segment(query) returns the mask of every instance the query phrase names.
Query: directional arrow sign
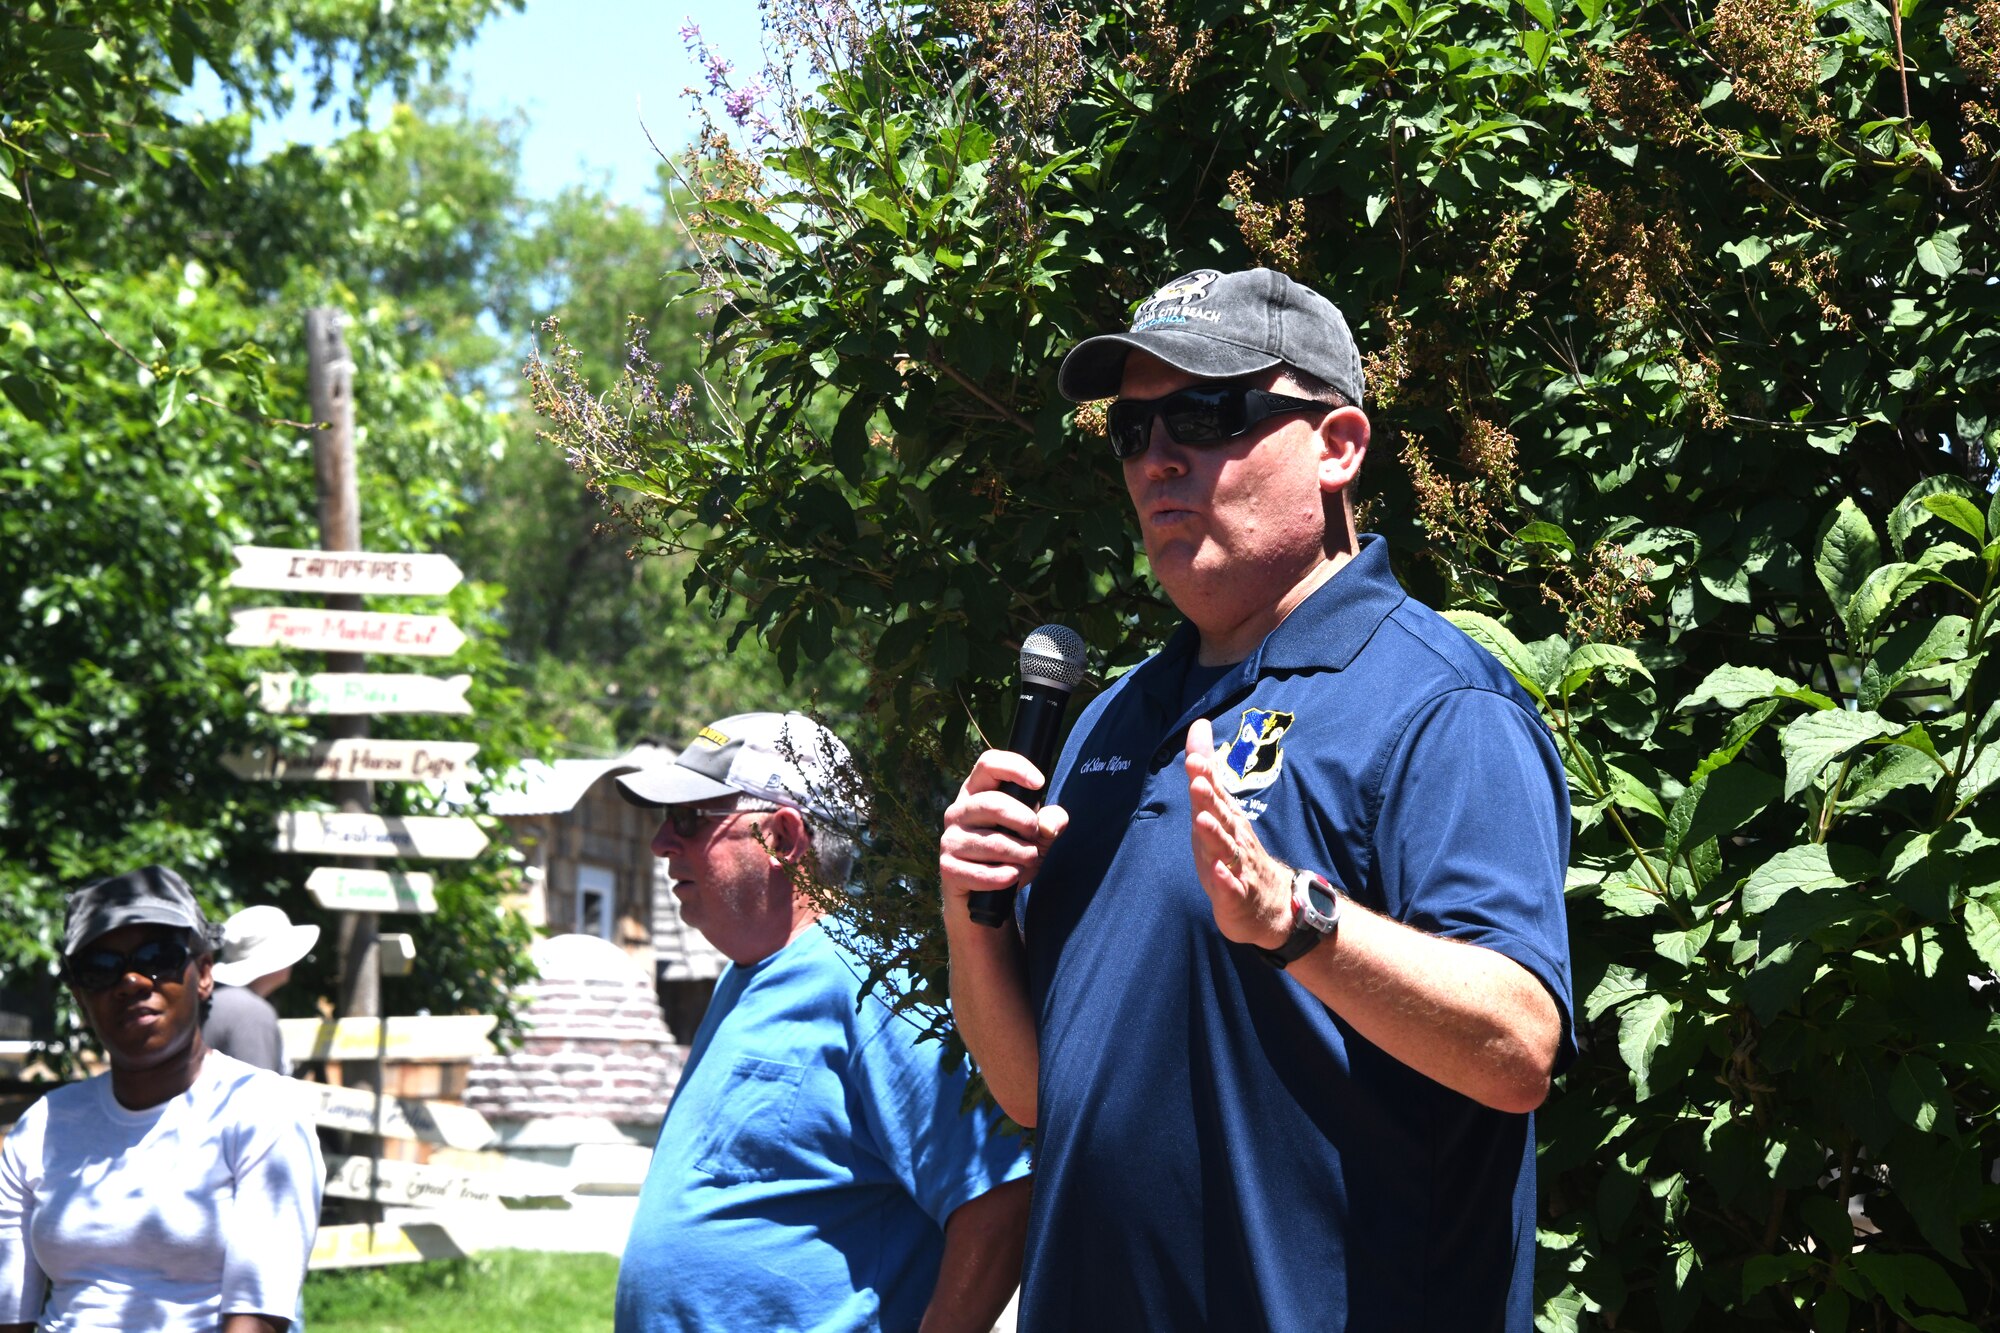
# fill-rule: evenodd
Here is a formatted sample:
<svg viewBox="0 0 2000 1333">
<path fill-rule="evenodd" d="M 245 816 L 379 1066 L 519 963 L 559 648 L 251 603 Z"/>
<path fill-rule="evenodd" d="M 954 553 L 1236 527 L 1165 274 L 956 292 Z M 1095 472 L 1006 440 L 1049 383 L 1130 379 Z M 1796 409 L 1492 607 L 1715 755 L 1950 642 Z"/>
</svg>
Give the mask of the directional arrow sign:
<svg viewBox="0 0 2000 1333">
<path fill-rule="evenodd" d="M 376 1018 L 352 1017 L 335 1022 L 314 1018 L 279 1020 L 285 1055 L 294 1062 L 327 1061 L 374 1060 L 378 1053 L 389 1062 L 469 1060 L 494 1053 L 490 1037 L 496 1021 L 493 1015 L 398 1016 L 384 1022 Z"/>
<path fill-rule="evenodd" d="M 485 1148 L 498 1137 L 484 1116 L 473 1108 L 417 1099 L 386 1096 L 379 1099 L 380 1118 L 377 1122 L 378 1098 L 373 1092 L 293 1079 L 293 1086 L 311 1119 L 319 1126 L 359 1133 L 449 1145 L 458 1148 Z"/>
<path fill-rule="evenodd" d="M 315 869 L 307 880 L 307 887 L 322 908 L 342 911 L 434 913 L 437 909 L 432 875 L 324 866 Z"/>
<path fill-rule="evenodd" d="M 463 860 L 475 857 L 487 846 L 487 836 L 472 819 L 415 816 L 386 818 L 369 814 L 297 811 L 277 815 L 276 851 L 324 855 L 375 856 Z"/>
<path fill-rule="evenodd" d="M 468 775 L 478 743 L 398 740 L 344 739 L 317 743 L 303 756 L 287 757 L 270 750 L 224 756 L 222 763 L 235 775 L 246 780 L 325 781 L 358 780 L 383 781 L 446 781 Z"/>
<path fill-rule="evenodd" d="M 430 595 L 446 593 L 463 580 L 461 570 L 446 556 L 438 554 L 381 554 L 274 548 L 244 545 L 233 548 L 240 567 L 230 575 L 229 586 L 306 593 L 364 593 Z"/>
<path fill-rule="evenodd" d="M 262 607 L 232 613 L 234 627 L 226 642 L 244 647 L 277 646 L 330 652 L 403 654 L 423 656 L 450 656 L 464 643 L 464 635 L 444 616 L 340 611 L 281 607 Z"/>
<path fill-rule="evenodd" d="M 471 1204 L 499 1207 L 503 1198 L 553 1198 L 568 1193 L 566 1174 L 544 1166 L 544 1175 L 529 1176 L 527 1172 L 504 1166 L 469 1172 L 433 1164 L 422 1164 L 387 1158 L 374 1161 L 372 1189 L 370 1157 L 337 1155 L 328 1157 L 325 1193 L 337 1197 L 375 1200 L 390 1206 L 436 1207 Z"/>
<path fill-rule="evenodd" d="M 403 673 L 259 673 L 260 706 L 268 713 L 373 715 L 395 713 L 470 714 L 473 710 L 463 697 L 472 679 L 468 674 L 442 678 Z"/>
</svg>

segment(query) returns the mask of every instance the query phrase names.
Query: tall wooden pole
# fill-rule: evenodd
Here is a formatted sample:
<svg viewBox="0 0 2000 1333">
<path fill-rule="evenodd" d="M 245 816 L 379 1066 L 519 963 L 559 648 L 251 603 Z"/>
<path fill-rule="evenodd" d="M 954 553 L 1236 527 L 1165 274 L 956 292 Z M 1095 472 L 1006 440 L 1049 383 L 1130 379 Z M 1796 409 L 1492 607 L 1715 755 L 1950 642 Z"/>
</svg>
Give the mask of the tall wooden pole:
<svg viewBox="0 0 2000 1333">
<path fill-rule="evenodd" d="M 330 551 L 361 551 L 358 486 L 354 438 L 353 363 L 345 343 L 341 311 L 315 307 L 306 312 L 309 393 L 314 418 L 323 428 L 315 434 L 314 451 L 321 548 Z M 385 1026 L 381 1008 L 378 929 L 374 913 L 341 912 L 337 932 L 340 979 L 336 1017 L 373 1016 Z M 343 1082 L 373 1089 L 376 1100 L 376 1124 L 380 1125 L 385 1084 L 382 1054 L 387 1030 L 381 1027 L 376 1058 L 357 1069 L 352 1061 L 342 1068 Z M 372 782 L 344 781 L 331 784 L 331 796 L 344 813 L 373 813 Z M 378 1135 L 365 1135 L 356 1145 L 371 1160 L 370 1199 L 356 1208 L 363 1221 L 380 1221 L 381 1207 L 374 1196 L 383 1143 Z M 369 729 L 366 714 L 329 718 L 327 733 L 330 739 L 366 739 Z M 357 672 L 365 669 L 361 654 L 328 654 L 327 666 L 331 672 Z M 356 594 L 327 594 L 329 610 L 361 612 L 363 599 Z M 373 868 L 374 858 L 359 858 L 360 866 Z"/>
<path fill-rule="evenodd" d="M 323 425 L 313 438 L 321 548 L 328 551 L 361 550 L 360 519 L 354 443 L 353 364 L 344 340 L 342 313 L 331 308 L 313 308 L 306 313 L 309 390 L 314 419 Z M 377 924 L 373 913 L 341 913 L 337 936 L 341 975 L 338 998 L 338 1016 L 380 1016 L 379 970 L 376 957 Z M 343 812 L 372 813 L 372 784 L 363 780 L 334 783 L 330 794 Z M 331 717 L 326 728 L 329 739 L 366 739 L 369 719 L 364 715 Z M 360 654 L 330 654 L 326 666 L 332 672 L 357 672 L 366 669 Z M 362 611 L 360 595 L 328 594 L 328 609 Z"/>
</svg>

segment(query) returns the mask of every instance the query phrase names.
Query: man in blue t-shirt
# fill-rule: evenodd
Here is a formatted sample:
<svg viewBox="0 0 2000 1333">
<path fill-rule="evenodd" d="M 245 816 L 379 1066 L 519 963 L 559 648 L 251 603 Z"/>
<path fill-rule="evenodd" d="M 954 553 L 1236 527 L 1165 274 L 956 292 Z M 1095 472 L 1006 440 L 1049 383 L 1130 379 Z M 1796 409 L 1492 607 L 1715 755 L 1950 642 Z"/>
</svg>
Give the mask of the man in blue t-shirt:
<svg viewBox="0 0 2000 1333">
<path fill-rule="evenodd" d="M 808 870 L 829 886 L 847 883 L 860 817 L 842 797 L 847 751 L 833 734 L 800 714 L 753 713 L 727 718 L 705 728 L 674 763 L 619 776 L 627 800 L 667 810 L 651 849 L 666 860 L 683 918 L 728 957 L 663 1124 L 620 1268 L 615 1310 L 618 1333 L 724 1333 L 768 1329 L 986 1333 L 1018 1283 L 1028 1203 L 1027 1159 L 1020 1139 L 999 1133 L 991 1112 L 961 1113 L 968 1075 L 943 1071 L 936 1047 L 918 1045 L 919 1030 L 875 997 L 859 998 L 865 967 L 821 929 L 821 910 L 797 887 Z"/>
<path fill-rule="evenodd" d="M 1401 592 L 1380 538 L 1356 534 L 1349 495 L 1369 442 L 1359 355 L 1342 315 L 1320 294 L 1263 269 L 1186 274 L 1139 306 L 1130 331 L 1085 340 L 1062 363 L 1059 386 L 1074 401 L 1115 397 L 1106 420 L 1154 576 L 1187 621 L 1162 649 L 1095 699 L 1073 728 L 1040 813 L 999 788 L 1004 781 L 1039 790 L 1046 777 L 1018 754 L 982 755 L 947 814 L 940 857 L 956 1020 L 1003 1109 L 1037 1131 L 1036 1181 L 1023 1281 L 1022 1327 L 1032 1329 L 1506 1330 L 1532 1328 L 1534 1111 L 1574 1049 L 1563 892 L 1569 826 L 1565 774 L 1546 728 L 1512 679 L 1461 633 Z M 1025 884 L 1013 929 L 972 922 L 969 896 Z"/>
</svg>

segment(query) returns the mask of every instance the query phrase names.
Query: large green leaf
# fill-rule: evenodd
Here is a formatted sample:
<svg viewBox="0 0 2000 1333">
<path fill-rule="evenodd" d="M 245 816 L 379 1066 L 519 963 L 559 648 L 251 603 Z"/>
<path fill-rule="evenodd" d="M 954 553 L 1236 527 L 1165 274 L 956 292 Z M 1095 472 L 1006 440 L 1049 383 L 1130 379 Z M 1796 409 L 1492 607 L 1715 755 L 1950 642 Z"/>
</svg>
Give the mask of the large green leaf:
<svg viewBox="0 0 2000 1333">
<path fill-rule="evenodd" d="M 1672 1037 L 1679 1003 L 1660 993 L 1648 993 L 1627 1006 L 1620 1013 L 1618 1048 L 1620 1056 L 1634 1077 L 1635 1084 L 1643 1090 L 1647 1085 L 1656 1054 Z"/>
<path fill-rule="evenodd" d="M 1546 689 L 1537 664 L 1528 650 L 1514 634 L 1494 618 L 1477 612 L 1455 610 L 1444 613 L 1447 619 L 1495 657 L 1534 699 L 1541 702 L 1546 700 Z"/>
<path fill-rule="evenodd" d="M 1786 763 L 1784 796 L 1788 800 L 1809 785 L 1828 764 L 1846 756 L 1866 742 L 1901 732 L 1908 726 L 1872 712 L 1835 710 L 1812 713 L 1791 722 L 1780 733 L 1780 744 Z"/>
<path fill-rule="evenodd" d="M 1748 763 L 1732 763 L 1703 775 L 1676 801 L 1667 824 L 1664 849 L 1669 857 L 1741 827 L 1761 813 L 1780 795 L 1781 780 Z"/>
<path fill-rule="evenodd" d="M 1872 524 L 1851 498 L 1843 498 L 1828 519 L 1820 537 L 1815 560 L 1815 570 L 1835 609 L 1844 609 L 1881 562 L 1880 544 Z"/>
<path fill-rule="evenodd" d="M 1922 479 L 1913 485 L 1890 513 L 1887 528 L 1892 546 L 1899 554 L 1903 553 L 1910 534 L 1917 528 L 1935 518 L 1946 517 L 1948 512 L 1958 517 L 1949 519 L 1973 534 L 1975 542 L 1983 543 L 1988 525 L 1979 516 L 1977 502 L 1981 497 L 1979 491 L 1962 478 L 1948 473 L 1941 473 Z M 1954 498 L 1964 501 L 1977 523 L 1976 527 L 1966 527 L 1964 510 L 1949 502 Z M 1948 508 L 1940 509 L 1933 501 L 1945 504 Z"/>
<path fill-rule="evenodd" d="M 1676 712 L 1685 712 L 1712 702 L 1726 709 L 1739 709 L 1760 700 L 1775 698 L 1805 702 L 1817 709 L 1830 709 L 1835 706 L 1830 698 L 1766 668 L 1725 665 L 1715 669 L 1674 707 Z"/>
<path fill-rule="evenodd" d="M 1856 884 L 1878 871 L 1873 855 L 1860 848 L 1811 844 L 1784 849 L 1760 865 L 1747 879 L 1742 890 L 1743 910 L 1753 915 L 1769 910 L 1786 892 Z"/>
</svg>

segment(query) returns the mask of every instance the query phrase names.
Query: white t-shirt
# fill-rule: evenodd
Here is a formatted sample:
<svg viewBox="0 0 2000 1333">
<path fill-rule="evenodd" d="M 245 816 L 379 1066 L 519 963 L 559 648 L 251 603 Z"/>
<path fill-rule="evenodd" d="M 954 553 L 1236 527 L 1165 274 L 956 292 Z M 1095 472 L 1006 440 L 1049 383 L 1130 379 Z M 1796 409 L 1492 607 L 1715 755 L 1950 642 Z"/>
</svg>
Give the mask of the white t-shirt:
<svg viewBox="0 0 2000 1333">
<path fill-rule="evenodd" d="M 134 1112 L 116 1102 L 108 1074 L 57 1089 L 27 1110 L 0 1148 L 0 1324 L 38 1321 L 45 1333 L 99 1330 L 213 1333 L 224 1314 L 255 1313 L 290 1320 L 299 1327 L 303 1276 L 317 1228 L 325 1171 L 315 1134 L 287 1080 L 211 1049 L 192 1088 L 160 1105 Z"/>
</svg>

